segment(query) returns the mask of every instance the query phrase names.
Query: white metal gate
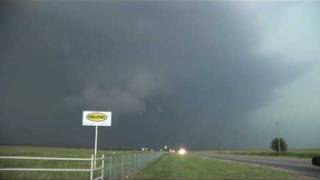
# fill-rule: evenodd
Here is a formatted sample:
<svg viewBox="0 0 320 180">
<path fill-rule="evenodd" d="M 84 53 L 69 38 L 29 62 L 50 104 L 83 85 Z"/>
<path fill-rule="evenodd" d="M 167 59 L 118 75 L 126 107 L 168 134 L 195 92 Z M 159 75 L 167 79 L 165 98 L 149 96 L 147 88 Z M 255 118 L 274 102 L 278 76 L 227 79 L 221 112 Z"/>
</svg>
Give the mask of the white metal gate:
<svg viewBox="0 0 320 180">
<path fill-rule="evenodd" d="M 51 157 L 40 157 L 20 156 L 0 156 L 0 159 L 4 159 L 25 160 L 36 160 L 57 161 L 86 161 L 90 162 L 90 168 L 39 168 L 0 168 L 0 171 L 26 171 L 33 172 L 31 171 L 44 172 L 86 172 L 90 173 L 90 180 L 103 180 L 104 178 L 104 162 L 105 158 L 104 154 L 100 157 L 96 158 L 95 159 L 93 154 L 90 158 L 71 158 Z M 101 175 L 97 177 L 94 177 L 96 171 L 100 171 Z M 101 161 L 101 166 L 99 167 L 95 167 L 95 165 L 100 161 Z"/>
</svg>

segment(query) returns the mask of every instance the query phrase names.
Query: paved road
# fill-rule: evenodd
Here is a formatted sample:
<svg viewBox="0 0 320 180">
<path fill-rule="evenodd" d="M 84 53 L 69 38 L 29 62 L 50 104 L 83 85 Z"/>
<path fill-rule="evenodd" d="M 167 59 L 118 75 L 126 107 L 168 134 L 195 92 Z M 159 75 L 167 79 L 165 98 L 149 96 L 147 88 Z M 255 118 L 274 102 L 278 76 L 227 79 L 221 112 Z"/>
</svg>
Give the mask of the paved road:
<svg viewBox="0 0 320 180">
<path fill-rule="evenodd" d="M 259 156 L 243 155 L 239 155 L 219 154 L 205 153 L 201 153 L 200 155 L 207 158 L 214 159 L 218 159 L 236 161 L 248 163 L 252 163 L 256 164 L 269 166 L 281 169 L 292 171 L 304 176 L 308 177 L 312 179 L 320 179 L 320 167 L 313 166 L 311 163 L 311 159 L 294 158 L 278 157 Z"/>
</svg>

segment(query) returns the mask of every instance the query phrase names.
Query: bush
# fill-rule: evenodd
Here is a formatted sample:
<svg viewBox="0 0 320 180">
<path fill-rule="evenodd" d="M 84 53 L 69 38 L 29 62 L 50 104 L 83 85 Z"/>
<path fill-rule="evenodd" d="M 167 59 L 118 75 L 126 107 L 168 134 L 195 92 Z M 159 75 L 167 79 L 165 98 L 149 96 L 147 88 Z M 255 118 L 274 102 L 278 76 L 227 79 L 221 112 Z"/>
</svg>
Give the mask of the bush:
<svg viewBox="0 0 320 180">
<path fill-rule="evenodd" d="M 287 150 L 287 144 L 284 139 L 280 138 L 281 139 L 277 138 L 274 138 L 272 141 L 271 145 L 271 149 L 277 152 L 279 152 L 279 139 L 280 141 L 280 152 L 286 152 Z"/>
</svg>

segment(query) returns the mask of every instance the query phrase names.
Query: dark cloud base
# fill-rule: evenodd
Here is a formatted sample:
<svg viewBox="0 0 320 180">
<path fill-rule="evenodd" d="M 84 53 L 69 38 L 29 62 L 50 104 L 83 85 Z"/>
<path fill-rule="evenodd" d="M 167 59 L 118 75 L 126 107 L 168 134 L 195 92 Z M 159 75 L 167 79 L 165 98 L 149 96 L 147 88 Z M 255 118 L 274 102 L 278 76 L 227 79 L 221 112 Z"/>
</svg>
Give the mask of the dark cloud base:
<svg viewBox="0 0 320 180">
<path fill-rule="evenodd" d="M 174 146 L 184 145 L 194 149 L 217 148 L 231 148 L 261 145 L 261 138 L 249 138 L 250 130 L 247 117 L 250 112 L 271 102 L 273 98 L 273 89 L 289 82 L 306 71 L 310 66 L 299 67 L 281 63 L 279 56 L 264 57 L 255 53 L 260 38 L 254 26 L 255 18 L 249 16 L 238 7 L 239 3 L 200 3 L 182 2 L 178 3 L 160 2 L 139 2 L 134 3 L 124 2 L 59 2 L 32 2 L 24 4 L 8 4 L 1 7 L 0 55 L 0 144 L 27 144 L 63 146 L 92 146 L 93 128 L 81 127 L 81 114 L 84 109 L 113 110 L 114 118 L 112 128 L 101 128 L 100 147 L 127 148 L 138 148 L 142 146 L 158 147 L 166 144 Z"/>
</svg>

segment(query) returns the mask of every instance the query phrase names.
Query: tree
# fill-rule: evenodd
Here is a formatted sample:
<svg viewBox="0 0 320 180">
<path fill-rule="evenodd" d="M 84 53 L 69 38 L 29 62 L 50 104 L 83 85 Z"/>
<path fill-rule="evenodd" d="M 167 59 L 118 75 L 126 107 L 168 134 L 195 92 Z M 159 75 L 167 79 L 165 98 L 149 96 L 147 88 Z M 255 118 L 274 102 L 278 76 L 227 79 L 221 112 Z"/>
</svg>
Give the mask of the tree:
<svg viewBox="0 0 320 180">
<path fill-rule="evenodd" d="M 271 149 L 277 152 L 279 152 L 279 138 L 274 138 L 272 141 L 271 145 Z M 287 150 L 287 144 L 284 139 L 280 138 L 280 152 L 286 152 Z"/>
</svg>

